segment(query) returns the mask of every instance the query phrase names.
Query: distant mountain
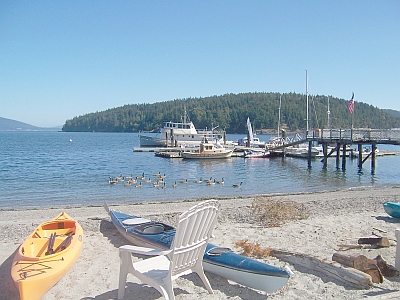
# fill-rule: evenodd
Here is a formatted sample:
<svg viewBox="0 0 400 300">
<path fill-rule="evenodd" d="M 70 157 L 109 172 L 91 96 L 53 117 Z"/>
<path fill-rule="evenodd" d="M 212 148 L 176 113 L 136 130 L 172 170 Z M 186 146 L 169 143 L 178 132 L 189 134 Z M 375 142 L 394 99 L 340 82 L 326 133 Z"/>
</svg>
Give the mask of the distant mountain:
<svg viewBox="0 0 400 300">
<path fill-rule="evenodd" d="M 394 116 L 395 117 L 400 118 L 400 111 L 398 111 L 390 109 L 383 109 L 383 111 L 384 111 L 390 115 Z"/>
<path fill-rule="evenodd" d="M 62 126 L 49 128 L 38 127 L 25 123 L 1 117 L 0 118 L 0 131 L 56 131 L 61 130 Z"/>
</svg>

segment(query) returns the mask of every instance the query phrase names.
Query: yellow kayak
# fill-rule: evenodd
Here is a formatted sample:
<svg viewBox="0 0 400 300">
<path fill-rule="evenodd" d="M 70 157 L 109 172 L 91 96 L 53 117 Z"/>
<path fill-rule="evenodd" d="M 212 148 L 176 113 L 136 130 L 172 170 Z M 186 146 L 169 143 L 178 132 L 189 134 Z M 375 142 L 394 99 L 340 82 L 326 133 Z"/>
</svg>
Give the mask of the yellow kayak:
<svg viewBox="0 0 400 300">
<path fill-rule="evenodd" d="M 11 271 L 11 275 L 15 284 L 18 288 L 21 300 L 38 300 L 64 276 L 77 260 L 82 248 L 83 242 L 83 230 L 79 223 L 64 212 L 56 217 L 51 221 L 40 224 L 34 231 L 21 245 L 13 260 Z"/>
</svg>

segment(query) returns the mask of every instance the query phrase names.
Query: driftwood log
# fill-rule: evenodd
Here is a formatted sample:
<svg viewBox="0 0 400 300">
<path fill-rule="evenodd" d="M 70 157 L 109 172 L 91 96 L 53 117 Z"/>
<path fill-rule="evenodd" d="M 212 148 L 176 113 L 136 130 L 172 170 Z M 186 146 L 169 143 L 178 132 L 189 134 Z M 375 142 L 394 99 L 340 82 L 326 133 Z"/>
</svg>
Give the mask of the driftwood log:
<svg viewBox="0 0 400 300">
<path fill-rule="evenodd" d="M 312 256 L 305 254 L 291 252 L 272 249 L 270 254 L 275 257 L 283 261 L 289 262 L 294 265 L 298 265 L 309 270 L 323 274 L 327 277 L 335 280 L 344 284 L 351 285 L 356 288 L 365 289 L 371 288 L 373 284 L 371 276 L 363 272 L 353 268 L 348 268 L 344 267 L 340 264 L 333 262 L 324 261 Z"/>
<path fill-rule="evenodd" d="M 370 237 L 368 238 L 359 238 L 358 240 L 358 244 L 366 244 L 375 245 L 381 247 L 387 247 L 391 246 L 389 241 L 387 237 Z"/>
<path fill-rule="evenodd" d="M 372 282 L 377 283 L 382 283 L 384 278 L 379 267 L 378 266 L 376 260 L 368 259 L 366 256 L 362 255 L 355 256 L 338 253 L 333 253 L 332 260 L 347 266 L 354 268 L 363 272 L 371 276 Z"/>
<path fill-rule="evenodd" d="M 384 258 L 380 255 L 377 256 L 377 257 L 373 259 L 375 261 L 381 272 L 384 276 L 389 277 L 399 276 L 399 271 L 393 266 L 388 264 Z"/>
</svg>

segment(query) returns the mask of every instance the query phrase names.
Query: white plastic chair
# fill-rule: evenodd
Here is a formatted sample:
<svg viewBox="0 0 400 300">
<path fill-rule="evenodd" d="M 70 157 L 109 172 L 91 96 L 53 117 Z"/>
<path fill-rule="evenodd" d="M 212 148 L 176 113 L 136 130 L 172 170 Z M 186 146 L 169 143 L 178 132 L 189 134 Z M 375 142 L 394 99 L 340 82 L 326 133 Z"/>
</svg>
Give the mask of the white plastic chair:
<svg viewBox="0 0 400 300">
<path fill-rule="evenodd" d="M 149 285 L 155 288 L 164 296 L 166 300 L 175 299 L 172 281 L 181 276 L 189 274 L 193 272 L 197 273 L 211 295 L 213 292 L 209 282 L 204 273 L 202 261 L 206 247 L 216 223 L 217 219 L 216 217 L 220 206 L 217 200 L 209 200 L 200 203 L 194 206 L 187 211 L 180 215 L 174 238 L 170 250 L 160 250 L 148 248 L 127 245 L 119 248 L 120 256 L 120 273 L 119 282 L 118 299 L 124 299 L 125 285 L 128 272 L 139 278 L 144 283 Z M 131 253 L 154 256 L 153 257 L 133 263 Z"/>
</svg>

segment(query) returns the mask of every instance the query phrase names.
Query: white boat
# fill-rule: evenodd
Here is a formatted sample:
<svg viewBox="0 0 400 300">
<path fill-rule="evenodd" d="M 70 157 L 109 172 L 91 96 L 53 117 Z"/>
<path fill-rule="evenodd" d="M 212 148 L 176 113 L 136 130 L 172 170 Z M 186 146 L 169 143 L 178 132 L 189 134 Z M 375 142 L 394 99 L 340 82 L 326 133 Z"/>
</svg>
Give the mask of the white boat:
<svg viewBox="0 0 400 300">
<path fill-rule="evenodd" d="M 218 127 L 214 127 L 210 130 L 207 129 L 197 130 L 194 125 L 191 121 L 187 120 L 186 111 L 182 122 L 165 122 L 159 130 L 159 132 L 156 136 L 152 136 L 140 135 L 140 147 L 180 147 L 184 148 L 189 147 L 198 147 L 200 144 L 203 138 L 207 138 L 209 140 L 223 144 L 224 142 L 224 135 L 219 132 L 213 132 Z"/>
<path fill-rule="evenodd" d="M 265 148 L 265 142 L 260 141 L 260 139 L 253 134 L 252 126 L 249 118 L 247 118 L 248 135 L 250 139 L 250 143 L 249 144 L 248 137 L 242 138 L 244 139 L 239 139 L 235 144 L 235 145 L 242 146 L 246 146 L 252 148 Z"/>
<path fill-rule="evenodd" d="M 336 157 L 337 155 L 336 147 L 331 146 L 327 146 L 327 153 L 329 156 L 330 157 Z M 324 157 L 322 144 L 317 146 L 314 146 L 311 148 L 319 152 L 318 153 L 315 157 L 322 158 Z M 347 147 L 345 156 L 348 157 L 350 156 L 354 157 L 355 149 L 353 148 L 348 148 Z M 340 157 L 343 157 L 343 149 L 340 149 L 339 152 Z"/>
<path fill-rule="evenodd" d="M 371 157 L 372 151 L 372 149 L 368 147 L 362 149 L 362 157 L 365 158 L 368 156 Z M 353 150 L 352 155 L 354 158 L 358 158 L 359 156 L 359 151 L 354 151 Z M 375 149 L 375 154 L 376 156 L 380 156 L 384 154 L 379 153 L 379 149 Z"/>
<path fill-rule="evenodd" d="M 260 141 L 261 140 L 257 137 L 253 136 L 253 140 L 250 143 L 250 148 L 265 148 L 266 144 L 266 142 Z M 246 136 L 245 138 L 241 139 L 238 140 L 235 144 L 235 145 L 242 146 L 247 146 L 248 144 L 248 140 Z"/>
<path fill-rule="evenodd" d="M 199 149 L 188 151 L 183 151 L 181 154 L 182 157 L 186 159 L 221 159 L 228 158 L 232 157 L 233 149 L 227 149 L 218 143 L 209 142 L 206 138 L 200 143 L 200 145 Z"/>
<path fill-rule="evenodd" d="M 271 156 L 271 155 L 270 151 L 262 150 L 264 151 L 256 151 L 251 149 L 249 150 L 245 150 L 242 156 L 240 157 L 249 158 L 266 158 Z"/>
<path fill-rule="evenodd" d="M 308 158 L 309 152 L 308 145 L 300 145 L 298 146 L 294 146 L 288 147 L 285 149 L 286 153 L 286 157 L 287 156 L 302 158 Z M 310 152 L 311 158 L 315 158 L 319 153 L 320 152 L 312 147 Z"/>
</svg>

